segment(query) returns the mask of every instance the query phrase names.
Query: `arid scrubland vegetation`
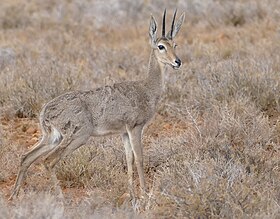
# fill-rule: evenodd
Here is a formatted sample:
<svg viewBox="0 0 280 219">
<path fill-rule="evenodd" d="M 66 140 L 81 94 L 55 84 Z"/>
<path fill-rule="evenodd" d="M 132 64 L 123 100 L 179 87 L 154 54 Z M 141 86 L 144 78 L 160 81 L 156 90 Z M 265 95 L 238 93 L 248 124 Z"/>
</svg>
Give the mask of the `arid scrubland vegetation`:
<svg viewBox="0 0 280 219">
<path fill-rule="evenodd" d="M 9 0 L 0 2 L 0 141 L 0 218 L 184 218 L 279 218 L 280 214 L 280 35 L 280 2 L 276 0 L 200 1 L 196 0 L 175 0 L 165 4 L 161 1 L 127 1 L 71 0 L 55 1 L 33 0 L 29 1 Z M 89 143 L 59 163 L 56 170 L 65 198 L 63 206 L 56 198 L 50 178 L 40 162 L 30 167 L 25 183 L 17 199 L 11 201 L 7 200 L 16 177 L 21 155 L 40 139 L 38 127 L 38 115 L 43 104 L 62 93 L 73 90 L 86 90 L 120 81 L 141 79 L 146 76 L 150 47 L 148 43 L 148 27 L 151 12 L 159 20 L 165 6 L 170 16 L 174 8 L 186 12 L 186 20 L 179 34 L 177 52 L 184 65 L 179 71 L 169 69 L 165 76 L 166 82 L 165 92 L 155 118 L 144 132 L 144 158 L 145 174 L 149 189 L 148 199 L 143 209 L 141 199 L 132 205 L 122 202 L 127 190 L 127 174 L 124 150 L 120 137 L 93 138 Z M 137 174 L 134 181 L 139 184 Z"/>
</svg>

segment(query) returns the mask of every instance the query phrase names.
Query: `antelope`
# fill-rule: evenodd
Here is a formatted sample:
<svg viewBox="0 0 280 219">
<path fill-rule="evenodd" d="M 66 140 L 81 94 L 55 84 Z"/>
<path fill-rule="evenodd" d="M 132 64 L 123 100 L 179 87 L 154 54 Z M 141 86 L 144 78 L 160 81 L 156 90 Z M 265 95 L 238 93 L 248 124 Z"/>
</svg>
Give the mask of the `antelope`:
<svg viewBox="0 0 280 219">
<path fill-rule="evenodd" d="M 141 191 L 146 193 L 146 187 L 144 178 L 142 138 L 143 129 L 156 113 L 157 106 L 163 91 L 163 75 L 168 65 L 175 69 L 179 69 L 182 63 L 174 51 L 176 46 L 174 39 L 178 33 L 185 18 L 184 12 L 175 23 L 177 9 L 174 13 L 170 31 L 166 35 L 165 26 L 166 9 L 163 16 L 161 37 L 157 37 L 157 23 L 154 17 L 151 15 L 149 31 L 151 50 L 148 68 L 148 75 L 145 80 L 133 81 L 127 81 L 87 91 L 77 91 L 69 92 L 57 97 L 45 104 L 40 113 L 39 120 L 42 133 L 41 140 L 28 152 L 22 156 L 19 170 L 13 190 L 10 198 L 17 196 L 24 179 L 27 171 L 31 164 L 38 159 L 43 157 L 44 166 L 56 177 L 54 171 L 55 165 L 64 157 L 70 154 L 75 150 L 84 145 L 90 137 L 117 134 L 121 134 L 124 145 L 127 164 L 128 180 L 128 188 L 131 195 L 134 196 L 133 173 L 133 163 L 135 162 L 139 178 Z"/>
</svg>

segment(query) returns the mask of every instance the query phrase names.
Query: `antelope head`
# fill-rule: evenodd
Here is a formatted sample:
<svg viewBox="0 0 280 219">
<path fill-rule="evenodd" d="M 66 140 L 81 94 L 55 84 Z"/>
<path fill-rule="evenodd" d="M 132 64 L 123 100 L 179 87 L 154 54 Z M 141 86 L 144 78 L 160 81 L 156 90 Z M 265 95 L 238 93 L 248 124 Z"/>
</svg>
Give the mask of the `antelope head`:
<svg viewBox="0 0 280 219">
<path fill-rule="evenodd" d="M 176 54 L 175 49 L 177 45 L 174 41 L 174 39 L 178 33 L 185 18 L 185 13 L 182 13 L 179 19 L 175 22 L 177 10 L 175 10 L 171 26 L 171 29 L 166 35 L 165 26 L 166 8 L 163 15 L 162 28 L 162 36 L 157 38 L 156 34 L 157 32 L 157 25 L 156 21 L 153 16 L 151 16 L 150 27 L 149 29 L 150 43 L 159 62 L 170 66 L 174 69 L 179 69 L 182 64 L 181 60 L 180 60 Z"/>
</svg>

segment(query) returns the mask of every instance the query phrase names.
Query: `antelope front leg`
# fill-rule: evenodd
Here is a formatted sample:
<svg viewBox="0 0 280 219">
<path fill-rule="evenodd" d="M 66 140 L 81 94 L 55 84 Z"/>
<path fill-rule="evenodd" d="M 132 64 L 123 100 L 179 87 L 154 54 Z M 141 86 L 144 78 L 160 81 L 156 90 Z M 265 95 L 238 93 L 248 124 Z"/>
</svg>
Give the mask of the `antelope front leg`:
<svg viewBox="0 0 280 219">
<path fill-rule="evenodd" d="M 129 191 L 133 199 L 135 198 L 134 188 L 133 183 L 133 167 L 134 157 L 132 149 L 130 142 L 129 136 L 126 132 L 122 137 L 125 149 L 127 165 L 128 173 L 128 183 Z"/>
<path fill-rule="evenodd" d="M 143 193 L 147 192 L 146 191 L 144 176 L 143 159 L 142 140 L 142 134 L 143 126 L 141 125 L 140 127 L 140 125 L 130 129 L 128 127 L 128 133 L 132 149 L 134 156 L 137 169 L 140 181 L 141 192 Z"/>
</svg>

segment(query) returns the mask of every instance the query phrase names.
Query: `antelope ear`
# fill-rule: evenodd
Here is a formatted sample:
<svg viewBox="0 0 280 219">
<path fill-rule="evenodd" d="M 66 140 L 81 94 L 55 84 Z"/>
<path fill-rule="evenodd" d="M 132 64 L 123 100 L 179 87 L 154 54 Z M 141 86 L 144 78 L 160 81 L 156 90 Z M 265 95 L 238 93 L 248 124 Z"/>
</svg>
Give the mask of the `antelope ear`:
<svg viewBox="0 0 280 219">
<path fill-rule="evenodd" d="M 174 39 L 179 31 L 185 19 L 185 13 L 182 13 L 180 17 L 176 23 L 175 23 L 173 31 L 171 30 L 168 32 L 167 37 L 167 38 L 172 39 Z"/>
<path fill-rule="evenodd" d="M 149 30 L 150 42 L 150 43 L 152 47 L 156 47 L 156 40 L 157 24 L 155 19 L 152 15 L 151 17 Z"/>
</svg>

